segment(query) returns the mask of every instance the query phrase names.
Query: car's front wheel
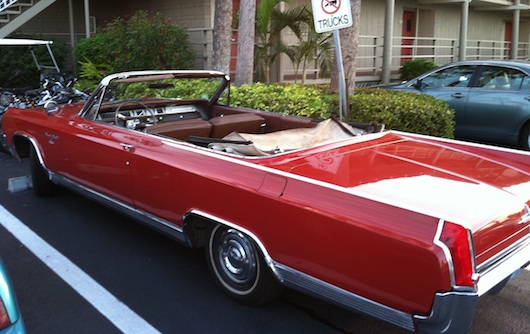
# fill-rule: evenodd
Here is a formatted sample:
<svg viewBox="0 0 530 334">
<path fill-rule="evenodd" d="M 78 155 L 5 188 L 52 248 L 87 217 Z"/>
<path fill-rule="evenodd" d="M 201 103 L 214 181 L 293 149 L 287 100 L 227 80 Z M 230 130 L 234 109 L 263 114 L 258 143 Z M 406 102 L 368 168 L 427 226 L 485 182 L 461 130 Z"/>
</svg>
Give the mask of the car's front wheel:
<svg viewBox="0 0 530 334">
<path fill-rule="evenodd" d="M 259 305 L 267 302 L 276 297 L 280 290 L 280 285 L 268 267 L 261 253 L 257 248 L 254 242 L 246 235 L 238 230 L 220 225 L 216 225 L 212 230 L 206 248 L 206 254 L 209 267 L 216 281 L 222 288 L 225 293 L 234 299 L 250 305 Z"/>
<path fill-rule="evenodd" d="M 38 196 L 43 196 L 50 195 L 54 193 L 57 186 L 49 180 L 48 174 L 44 168 L 41 164 L 38 158 L 35 148 L 31 147 L 30 152 L 30 167 L 32 179 L 33 188 L 35 192 Z"/>
</svg>

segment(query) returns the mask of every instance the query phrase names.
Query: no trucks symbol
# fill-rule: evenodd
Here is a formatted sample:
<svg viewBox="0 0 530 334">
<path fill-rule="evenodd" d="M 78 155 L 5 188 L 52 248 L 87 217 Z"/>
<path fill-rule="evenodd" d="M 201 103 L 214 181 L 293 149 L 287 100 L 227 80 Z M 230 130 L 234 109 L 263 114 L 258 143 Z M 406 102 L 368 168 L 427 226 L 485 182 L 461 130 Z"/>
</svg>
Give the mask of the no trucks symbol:
<svg viewBox="0 0 530 334">
<path fill-rule="evenodd" d="M 322 3 L 322 10 L 327 14 L 333 14 L 337 12 L 340 8 L 341 2 L 341 0 L 322 0 L 321 5 Z"/>
<path fill-rule="evenodd" d="M 348 27 L 352 25 L 350 2 L 349 0 L 312 0 L 312 5 L 315 28 L 316 32 L 320 33 L 338 29 Z"/>
</svg>

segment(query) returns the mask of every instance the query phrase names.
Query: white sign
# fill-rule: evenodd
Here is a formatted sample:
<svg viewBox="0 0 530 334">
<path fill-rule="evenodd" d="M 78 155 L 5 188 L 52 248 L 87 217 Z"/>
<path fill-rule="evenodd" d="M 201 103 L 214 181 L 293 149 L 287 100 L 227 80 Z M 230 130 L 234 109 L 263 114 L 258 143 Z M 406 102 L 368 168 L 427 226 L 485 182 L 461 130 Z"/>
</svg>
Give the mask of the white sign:
<svg viewBox="0 0 530 334">
<path fill-rule="evenodd" d="M 334 30 L 348 27 L 352 25 L 352 17 L 350 4 L 350 0 L 312 0 L 312 6 L 315 28 L 316 32 L 320 33 Z"/>
</svg>

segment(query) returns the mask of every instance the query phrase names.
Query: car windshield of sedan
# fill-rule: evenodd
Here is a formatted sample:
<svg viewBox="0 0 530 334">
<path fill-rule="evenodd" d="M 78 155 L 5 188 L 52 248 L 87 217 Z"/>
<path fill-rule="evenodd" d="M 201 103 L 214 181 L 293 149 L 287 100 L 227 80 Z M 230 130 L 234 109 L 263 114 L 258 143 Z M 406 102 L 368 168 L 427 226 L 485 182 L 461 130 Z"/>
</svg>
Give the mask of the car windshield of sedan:
<svg viewBox="0 0 530 334">
<path fill-rule="evenodd" d="M 324 121 L 229 106 L 229 77 L 220 72 L 196 71 L 138 71 L 111 75 L 105 78 L 89 99 L 81 112 L 80 116 L 97 122 L 150 134 L 183 141 L 222 152 L 248 156 L 265 156 L 349 138 L 367 133 L 364 129 L 355 128 L 348 124 L 334 120 Z"/>
</svg>

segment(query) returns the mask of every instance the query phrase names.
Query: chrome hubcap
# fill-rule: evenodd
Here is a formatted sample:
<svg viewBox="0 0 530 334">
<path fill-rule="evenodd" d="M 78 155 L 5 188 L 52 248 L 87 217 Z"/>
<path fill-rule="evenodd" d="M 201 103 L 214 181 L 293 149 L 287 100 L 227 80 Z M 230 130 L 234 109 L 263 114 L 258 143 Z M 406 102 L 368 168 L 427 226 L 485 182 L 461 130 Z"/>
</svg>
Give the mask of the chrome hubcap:
<svg viewBox="0 0 530 334">
<path fill-rule="evenodd" d="M 251 284 L 253 283 L 256 271 L 256 258 L 249 239 L 238 231 L 230 229 L 222 234 L 219 246 L 219 262 L 224 273 L 234 284 L 241 285 Z"/>
</svg>

